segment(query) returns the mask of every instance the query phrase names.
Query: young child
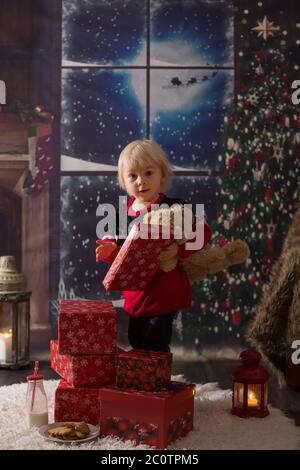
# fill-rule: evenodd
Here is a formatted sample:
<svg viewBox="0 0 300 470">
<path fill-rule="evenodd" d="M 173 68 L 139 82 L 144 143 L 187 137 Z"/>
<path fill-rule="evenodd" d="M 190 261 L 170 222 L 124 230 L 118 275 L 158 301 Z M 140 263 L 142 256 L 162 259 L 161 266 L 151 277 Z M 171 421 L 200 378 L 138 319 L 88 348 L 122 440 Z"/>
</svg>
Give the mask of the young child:
<svg viewBox="0 0 300 470">
<path fill-rule="evenodd" d="M 124 310 L 129 317 L 128 337 L 132 348 L 166 352 L 170 352 L 170 345 L 172 334 L 172 324 L 177 310 L 191 307 L 192 290 L 186 274 L 182 268 L 177 264 L 171 272 L 163 272 L 160 268 L 145 291 L 124 291 L 123 295 L 125 299 Z M 184 200 L 167 197 L 163 191 L 169 190 L 172 171 L 171 165 L 164 151 L 156 142 L 149 140 L 136 140 L 127 145 L 121 153 L 118 162 L 118 177 L 121 188 L 125 189 L 131 198 L 128 203 L 127 208 L 128 225 L 135 219 L 151 210 L 151 204 L 162 204 L 170 206 L 176 203 L 185 204 Z M 113 262 L 125 240 L 105 236 L 102 240 L 97 241 L 96 260 L 100 261 Z M 185 244 L 178 246 L 175 242 L 160 253 L 159 261 L 164 261 L 176 256 L 187 257 L 194 252 L 185 248 Z M 211 230 L 206 223 L 204 229 L 204 245 L 208 243 L 211 237 Z"/>
</svg>

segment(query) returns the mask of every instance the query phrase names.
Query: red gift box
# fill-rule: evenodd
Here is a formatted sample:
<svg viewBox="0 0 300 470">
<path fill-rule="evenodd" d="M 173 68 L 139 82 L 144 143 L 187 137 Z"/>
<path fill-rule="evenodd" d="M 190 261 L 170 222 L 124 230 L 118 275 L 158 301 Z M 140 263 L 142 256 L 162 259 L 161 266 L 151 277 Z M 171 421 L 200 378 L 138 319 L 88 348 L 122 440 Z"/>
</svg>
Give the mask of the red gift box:
<svg viewBox="0 0 300 470">
<path fill-rule="evenodd" d="M 122 352 L 116 356 L 116 385 L 121 388 L 130 388 L 138 390 L 153 391 L 159 391 L 170 384 L 172 363 L 172 353 L 138 350 L 133 350 Z"/>
<path fill-rule="evenodd" d="M 172 442 L 178 438 L 184 436 L 193 429 L 194 401 L 195 385 L 177 382 L 171 382 L 168 390 L 154 393 L 120 389 L 115 386 L 100 388 L 100 395 L 101 408 L 100 415 L 100 429 L 102 437 L 109 435 L 125 440 L 131 440 L 136 442 L 136 444 L 142 443 L 159 448 L 165 448 Z"/>
<path fill-rule="evenodd" d="M 74 388 L 61 378 L 58 388 L 57 387 L 55 394 L 55 399 L 54 416 L 55 422 L 76 421 L 83 421 L 91 424 L 98 425 L 100 413 L 99 388 Z"/>
<path fill-rule="evenodd" d="M 144 290 L 152 279 L 159 266 L 159 262 L 158 257 L 161 251 L 173 242 L 174 236 L 171 230 L 167 227 L 144 224 L 134 224 L 128 236 L 111 266 L 104 279 L 103 284 L 106 290 L 114 291 L 115 290 L 121 291 Z"/>
<path fill-rule="evenodd" d="M 53 339 L 50 343 L 51 361 L 51 367 L 66 381 L 73 387 L 98 386 L 116 383 L 115 382 L 115 355 L 85 355 L 81 356 L 67 355 L 60 354 L 58 350 L 58 341 Z"/>
<path fill-rule="evenodd" d="M 60 311 L 58 323 L 58 342 L 60 354 L 83 355 L 108 355 L 116 353 L 116 312 L 111 302 L 103 301 L 71 300 L 64 300 L 60 302 Z"/>
</svg>

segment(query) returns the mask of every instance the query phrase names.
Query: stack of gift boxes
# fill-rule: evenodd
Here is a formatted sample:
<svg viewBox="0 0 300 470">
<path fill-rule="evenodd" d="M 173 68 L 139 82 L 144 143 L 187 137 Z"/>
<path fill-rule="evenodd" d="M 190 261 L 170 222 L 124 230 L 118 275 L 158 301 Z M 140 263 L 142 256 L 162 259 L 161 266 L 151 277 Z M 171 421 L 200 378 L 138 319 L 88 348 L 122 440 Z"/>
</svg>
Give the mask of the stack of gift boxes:
<svg viewBox="0 0 300 470">
<path fill-rule="evenodd" d="M 194 399 L 195 385 L 171 381 L 172 353 L 136 350 L 122 351 L 116 347 L 116 312 L 111 302 L 101 301 L 73 300 L 71 301 L 61 301 L 58 328 L 58 340 L 51 341 L 51 367 L 62 377 L 55 394 L 55 421 L 83 421 L 93 424 L 100 424 L 100 432 L 102 436 L 113 436 L 125 440 L 130 440 L 163 449 L 179 437 L 183 437 L 193 429 Z"/>
</svg>

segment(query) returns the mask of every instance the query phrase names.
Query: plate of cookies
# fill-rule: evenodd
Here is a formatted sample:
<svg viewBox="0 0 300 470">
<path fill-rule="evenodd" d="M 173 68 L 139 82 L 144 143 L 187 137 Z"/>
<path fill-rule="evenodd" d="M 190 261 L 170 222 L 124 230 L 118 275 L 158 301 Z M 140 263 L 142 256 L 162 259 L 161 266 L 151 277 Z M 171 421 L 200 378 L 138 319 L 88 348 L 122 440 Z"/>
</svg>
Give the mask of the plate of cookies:
<svg viewBox="0 0 300 470">
<path fill-rule="evenodd" d="M 83 422 L 58 422 L 42 426 L 39 429 L 39 433 L 45 438 L 52 441 L 62 443 L 69 443 L 73 442 L 80 443 L 89 441 L 94 439 L 98 437 L 100 428 L 96 426 Z"/>
</svg>

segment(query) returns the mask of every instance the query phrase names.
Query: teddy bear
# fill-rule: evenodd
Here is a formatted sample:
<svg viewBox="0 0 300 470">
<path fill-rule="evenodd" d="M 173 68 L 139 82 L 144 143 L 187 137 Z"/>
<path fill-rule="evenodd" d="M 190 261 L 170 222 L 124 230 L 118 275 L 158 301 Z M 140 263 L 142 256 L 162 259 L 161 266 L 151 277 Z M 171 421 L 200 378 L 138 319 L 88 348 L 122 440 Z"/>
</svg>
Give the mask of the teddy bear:
<svg viewBox="0 0 300 470">
<path fill-rule="evenodd" d="M 186 258 L 181 258 L 177 256 L 169 260 L 160 262 L 160 269 L 165 272 L 172 271 L 178 262 L 186 272 L 189 280 L 191 284 L 196 283 L 201 281 L 209 275 L 219 272 L 233 265 L 244 263 L 250 254 L 249 246 L 243 241 L 238 239 L 228 243 L 223 246 L 217 246 L 207 245 L 203 248 L 194 252 L 193 254 Z M 183 225 L 190 222 L 190 226 L 195 223 L 195 217 L 192 211 L 186 206 L 179 204 L 175 204 L 169 208 L 162 208 L 148 212 L 143 216 L 143 224 L 152 224 L 171 228 L 174 232 L 175 236 L 175 242 L 180 245 L 186 242 L 187 238 L 184 233 Z"/>
</svg>

